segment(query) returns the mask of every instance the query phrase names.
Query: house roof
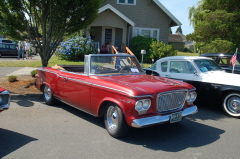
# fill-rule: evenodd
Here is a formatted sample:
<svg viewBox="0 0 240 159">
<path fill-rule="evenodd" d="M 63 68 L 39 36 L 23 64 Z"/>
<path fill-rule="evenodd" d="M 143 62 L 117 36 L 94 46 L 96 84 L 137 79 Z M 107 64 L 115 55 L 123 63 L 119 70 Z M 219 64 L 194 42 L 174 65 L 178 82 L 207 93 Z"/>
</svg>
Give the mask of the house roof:
<svg viewBox="0 0 240 159">
<path fill-rule="evenodd" d="M 160 0 L 152 0 L 168 15 L 178 26 L 181 26 L 182 25 L 180 21 L 172 14 L 171 13 L 171 12 L 162 5 L 159 1 Z"/>
<path fill-rule="evenodd" d="M 168 41 L 169 42 L 173 42 L 184 43 L 184 40 L 181 35 L 177 34 L 169 34 Z"/>
<path fill-rule="evenodd" d="M 98 13 L 100 13 L 108 9 L 110 9 L 112 11 L 124 20 L 128 23 L 133 26 L 135 26 L 135 23 L 123 14 L 111 5 L 109 4 L 106 5 L 100 8 L 99 9 Z"/>
</svg>

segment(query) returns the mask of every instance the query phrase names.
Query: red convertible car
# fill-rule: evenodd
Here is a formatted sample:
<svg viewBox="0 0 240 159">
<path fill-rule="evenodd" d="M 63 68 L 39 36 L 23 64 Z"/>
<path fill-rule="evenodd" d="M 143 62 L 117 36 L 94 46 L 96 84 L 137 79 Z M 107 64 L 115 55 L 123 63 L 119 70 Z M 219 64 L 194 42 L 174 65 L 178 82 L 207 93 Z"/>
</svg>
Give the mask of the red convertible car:
<svg viewBox="0 0 240 159">
<path fill-rule="evenodd" d="M 0 87 L 0 112 L 1 112 L 8 109 L 10 105 L 10 92 L 6 90 L 5 89 Z"/>
<path fill-rule="evenodd" d="M 195 89 L 192 85 L 182 82 L 156 76 L 146 75 L 139 64 L 135 56 L 124 54 L 92 54 L 88 55 L 85 55 L 85 61 L 84 65 L 56 65 L 53 67 L 46 67 L 38 68 L 36 77 L 37 77 L 36 87 L 43 92 L 43 98 L 47 104 L 53 104 L 56 99 L 92 115 L 98 117 L 104 116 L 104 120 L 105 126 L 109 134 L 114 137 L 124 136 L 128 132 L 128 128 L 131 127 L 140 128 L 165 123 L 173 123 L 181 121 L 183 117 L 193 114 L 197 112 L 197 108 L 193 103 L 196 98 L 196 94 Z"/>
</svg>

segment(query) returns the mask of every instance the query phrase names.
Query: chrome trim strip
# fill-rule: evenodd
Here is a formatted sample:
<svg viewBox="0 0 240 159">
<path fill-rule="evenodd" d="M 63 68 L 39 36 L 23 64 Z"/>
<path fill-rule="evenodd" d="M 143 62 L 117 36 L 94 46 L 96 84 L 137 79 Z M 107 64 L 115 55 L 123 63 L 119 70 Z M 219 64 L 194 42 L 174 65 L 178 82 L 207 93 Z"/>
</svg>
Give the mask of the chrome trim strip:
<svg viewBox="0 0 240 159">
<path fill-rule="evenodd" d="M 2 92 L 1 91 L 0 95 L 4 95 L 8 94 L 9 96 L 7 104 L 3 105 L 0 105 L 0 111 L 7 110 L 10 106 L 10 102 L 11 96 L 9 91 L 6 90 Z"/>
<path fill-rule="evenodd" d="M 165 115 L 161 116 L 161 115 L 149 117 L 138 119 L 134 119 L 131 124 L 133 126 L 131 127 L 139 128 L 148 126 L 156 124 L 160 124 L 162 123 L 169 122 L 170 120 L 170 118 L 171 114 L 167 114 L 169 115 Z M 189 108 L 186 108 L 186 109 L 182 111 L 182 117 L 185 117 L 189 115 L 194 114 L 198 111 L 197 108 L 197 106 L 193 106 Z"/>
<path fill-rule="evenodd" d="M 115 89 L 108 87 L 95 84 L 87 82 L 82 81 L 77 79 L 69 78 L 66 79 L 71 80 L 77 82 L 86 84 L 91 85 L 102 88 L 104 88 L 115 91 L 123 93 L 133 98 L 141 98 L 148 97 L 153 98 L 153 96 L 151 95 L 135 96 L 134 96 L 131 94 L 127 92 L 116 89 Z M 55 74 L 59 77 L 61 78 L 65 78 L 65 77 L 60 75 L 57 73 L 46 70 L 41 69 L 41 70 L 46 72 Z M 69 72 L 67 73 L 71 73 L 73 72 Z M 81 73 L 80 75 L 82 75 Z"/>
<path fill-rule="evenodd" d="M 96 117 L 96 116 L 88 112 L 83 110 L 78 107 L 72 105 L 64 101 L 60 100 L 61 99 L 54 97 L 63 103 L 67 104 L 67 105 L 79 110 L 83 112 Z"/>
</svg>

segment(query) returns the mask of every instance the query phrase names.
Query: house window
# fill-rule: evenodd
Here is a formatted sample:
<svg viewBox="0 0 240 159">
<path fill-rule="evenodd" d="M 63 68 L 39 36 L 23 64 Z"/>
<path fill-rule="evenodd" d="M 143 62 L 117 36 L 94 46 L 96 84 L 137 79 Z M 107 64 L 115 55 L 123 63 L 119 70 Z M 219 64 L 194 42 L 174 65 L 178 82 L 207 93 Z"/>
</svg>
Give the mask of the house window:
<svg viewBox="0 0 240 159">
<path fill-rule="evenodd" d="M 155 39 L 158 40 L 159 40 L 159 34 L 160 30 L 159 29 L 151 28 L 146 28 L 134 27 L 133 30 L 133 37 L 140 36 L 150 37 Z"/>
<path fill-rule="evenodd" d="M 117 0 L 117 4 L 123 4 L 132 5 L 136 5 L 136 0 Z"/>
</svg>

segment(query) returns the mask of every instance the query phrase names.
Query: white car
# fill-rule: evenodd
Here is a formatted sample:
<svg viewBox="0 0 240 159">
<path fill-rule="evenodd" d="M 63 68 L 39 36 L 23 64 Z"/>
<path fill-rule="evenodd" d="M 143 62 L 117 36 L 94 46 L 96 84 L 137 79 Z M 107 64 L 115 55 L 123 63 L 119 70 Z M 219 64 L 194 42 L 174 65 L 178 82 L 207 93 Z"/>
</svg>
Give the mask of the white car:
<svg viewBox="0 0 240 159">
<path fill-rule="evenodd" d="M 220 100 L 223 110 L 229 115 L 235 117 L 240 117 L 240 75 L 236 74 L 228 73 L 221 69 L 221 67 L 216 64 L 212 59 L 204 57 L 190 56 L 174 56 L 162 58 L 158 60 L 150 67 L 145 69 L 146 73 L 152 75 L 164 77 L 178 80 L 186 82 L 192 84 L 196 89 L 198 96 L 196 101 L 203 101 L 219 102 Z"/>
</svg>

